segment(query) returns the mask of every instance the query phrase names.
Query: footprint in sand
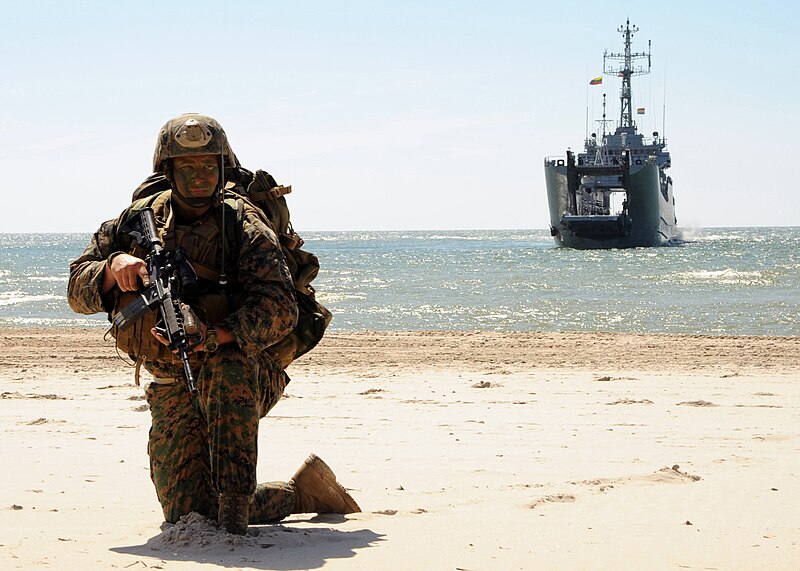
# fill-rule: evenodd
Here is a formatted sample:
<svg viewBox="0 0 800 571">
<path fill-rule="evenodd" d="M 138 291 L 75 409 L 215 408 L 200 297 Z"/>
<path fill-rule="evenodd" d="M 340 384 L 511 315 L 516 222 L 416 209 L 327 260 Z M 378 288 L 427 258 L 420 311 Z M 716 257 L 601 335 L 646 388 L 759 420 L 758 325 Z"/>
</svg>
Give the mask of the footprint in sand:
<svg viewBox="0 0 800 571">
<path fill-rule="evenodd" d="M 574 482 L 569 482 L 572 484 L 581 484 L 596 487 L 601 491 L 613 488 L 618 485 L 635 483 L 639 482 L 646 483 L 674 483 L 699 481 L 701 477 L 680 470 L 680 466 L 676 464 L 671 467 L 664 467 L 654 473 L 615 478 L 604 478 Z"/>
<path fill-rule="evenodd" d="M 604 493 L 624 485 L 641 484 L 684 483 L 691 483 L 701 480 L 700 476 L 690 474 L 680 469 L 679 465 L 675 464 L 671 467 L 664 467 L 654 473 L 613 478 L 600 478 L 566 482 L 570 485 L 590 488 L 590 492 L 597 493 Z M 570 503 L 576 501 L 576 495 L 569 493 L 560 493 L 543 496 L 533 501 L 529 506 L 532 509 L 548 503 Z"/>
<path fill-rule="evenodd" d="M 51 423 L 61 424 L 67 422 L 64 420 L 48 419 L 43 417 L 27 422 L 21 422 L 18 424 L 31 425 L 39 425 Z"/>
<path fill-rule="evenodd" d="M 635 400 L 625 398 L 627 399 L 621 399 L 613 402 L 605 403 L 608 405 L 631 404 L 645 404 L 650 405 L 654 404 L 652 400 L 647 399 Z"/>
<path fill-rule="evenodd" d="M 533 509 L 544 504 L 551 503 L 571 503 L 576 501 L 576 496 L 572 494 L 551 494 L 538 499 L 529 504 L 529 508 Z"/>
<path fill-rule="evenodd" d="M 720 405 L 707 401 L 703 400 L 696 400 L 694 401 L 685 401 L 677 403 L 677 406 L 684 406 L 705 407 L 716 407 Z"/>
</svg>

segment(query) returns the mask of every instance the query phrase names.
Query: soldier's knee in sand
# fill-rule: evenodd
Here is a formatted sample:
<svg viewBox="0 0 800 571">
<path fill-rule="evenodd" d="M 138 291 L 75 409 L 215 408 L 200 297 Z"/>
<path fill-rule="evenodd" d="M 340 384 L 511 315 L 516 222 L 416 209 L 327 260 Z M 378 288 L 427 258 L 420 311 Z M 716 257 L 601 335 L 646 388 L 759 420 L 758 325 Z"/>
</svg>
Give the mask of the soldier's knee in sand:
<svg viewBox="0 0 800 571">
<path fill-rule="evenodd" d="M 202 480 L 195 472 L 180 484 L 160 489 L 159 494 L 166 522 L 175 523 L 183 516 L 193 511 L 210 518 L 215 518 L 230 533 L 245 534 L 249 524 L 269 524 L 279 522 L 291 514 L 314 513 L 328 513 L 345 515 L 362 511 L 356 501 L 338 481 L 329 466 L 320 458 L 312 453 L 288 482 L 277 481 L 259 484 L 253 494 L 224 493 L 217 495 L 208 485 L 209 479 Z"/>
<path fill-rule="evenodd" d="M 186 386 L 178 382 L 170 384 L 151 383 L 144 392 L 151 412 L 151 425 L 148 441 L 148 450 L 151 478 L 166 521 L 172 523 L 192 511 L 211 517 L 216 515 L 216 493 L 211 484 L 211 471 L 208 450 L 206 421 L 196 409 L 194 401 L 187 399 Z"/>
</svg>

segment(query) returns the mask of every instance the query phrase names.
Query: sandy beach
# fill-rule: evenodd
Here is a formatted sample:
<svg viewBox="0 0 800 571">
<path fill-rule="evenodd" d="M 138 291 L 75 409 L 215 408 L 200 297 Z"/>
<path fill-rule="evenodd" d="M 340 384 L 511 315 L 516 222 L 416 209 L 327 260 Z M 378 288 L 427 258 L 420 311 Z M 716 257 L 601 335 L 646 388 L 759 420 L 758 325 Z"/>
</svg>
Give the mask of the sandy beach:
<svg viewBox="0 0 800 571">
<path fill-rule="evenodd" d="M 149 476 L 146 449 L 149 415 L 132 373 L 99 329 L 0 329 L 0 421 L 5 478 L 0 493 L 0 569 L 197 569 L 217 567 L 250 569 L 489 570 L 524 569 L 800 569 L 800 338 L 550 333 L 384 332 L 328 335 L 317 349 L 291 366 L 287 395 L 261 424 L 259 480 L 287 479 L 311 451 L 325 458 L 365 511 L 347 516 L 293 516 L 276 526 L 251 526 L 248 537 L 230 536 L 202 518 L 190 517 L 174 526 L 164 524 Z"/>
</svg>

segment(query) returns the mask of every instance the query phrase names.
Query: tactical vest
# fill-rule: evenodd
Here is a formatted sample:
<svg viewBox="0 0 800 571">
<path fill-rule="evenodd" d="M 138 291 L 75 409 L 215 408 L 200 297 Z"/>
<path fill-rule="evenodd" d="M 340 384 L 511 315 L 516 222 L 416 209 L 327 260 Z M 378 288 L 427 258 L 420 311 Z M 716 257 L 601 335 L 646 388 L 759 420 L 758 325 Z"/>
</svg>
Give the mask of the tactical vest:
<svg viewBox="0 0 800 571">
<path fill-rule="evenodd" d="M 221 228 L 221 219 L 207 216 L 200 224 L 175 227 L 171 221 L 165 220 L 164 207 L 167 201 L 169 184 L 162 174 L 151 175 L 134 192 L 134 201 L 129 210 L 132 214 L 148 206 L 153 208 L 165 248 L 171 250 L 178 246 L 184 246 L 199 277 L 201 295 L 195 300 L 188 300 L 202 322 L 213 325 L 241 306 L 242 292 L 239 286 L 236 260 L 241 242 L 240 232 L 246 204 L 277 235 L 294 283 L 298 309 L 298 322 L 292 332 L 282 340 L 264 350 L 283 368 L 318 345 L 333 315 L 315 299 L 315 291 L 311 283 L 319 272 L 319 261 L 314 254 L 301 249 L 303 241 L 292 228 L 285 196 L 292 188 L 278 185 L 270 175 L 260 170 L 253 173 L 240 167 L 233 172 L 226 171 L 226 198 L 222 208 L 227 208 L 225 228 Z M 114 332 L 119 348 L 134 359 L 143 356 L 148 360 L 169 362 L 178 367 L 179 362 L 166 347 L 153 338 L 149 331 L 157 319 L 157 312 L 151 312 L 125 332 Z M 222 243 L 230 244 L 225 267 L 228 283 L 224 289 L 218 286 Z M 137 294 L 122 294 L 114 311 L 116 312 Z M 146 252 L 131 252 L 143 259 Z"/>
<path fill-rule="evenodd" d="M 221 265 L 221 250 L 223 242 L 218 208 L 194 224 L 178 225 L 166 208 L 169 193 L 164 192 L 135 202 L 128 211 L 132 216 L 148 206 L 153 208 L 160 238 L 166 250 L 172 251 L 181 246 L 186 252 L 198 277 L 196 293 L 190 297 L 182 295 L 180 300 L 190 305 L 199 319 L 207 325 L 214 325 L 241 306 L 242 300 L 242 291 L 235 272 L 228 272 L 228 282 L 226 286 L 219 285 Z M 156 340 L 149 332 L 159 317 L 156 310 L 147 313 L 130 327 L 121 332 L 113 328 L 111 332 L 116 339 L 117 347 L 136 361 L 148 361 L 163 366 L 168 364 L 179 365 L 179 361 L 168 348 Z M 118 296 L 112 316 L 138 296 L 137 292 L 124 292 Z M 133 240 L 126 249 L 129 254 L 144 259 L 148 253 Z M 227 200 L 223 208 L 228 208 L 226 215 L 235 218 L 238 208 L 234 200 Z M 230 252 L 229 258 L 235 261 L 238 250 Z M 238 241 L 229 242 L 229 248 L 237 248 Z M 192 360 L 199 362 L 199 356 Z"/>
</svg>

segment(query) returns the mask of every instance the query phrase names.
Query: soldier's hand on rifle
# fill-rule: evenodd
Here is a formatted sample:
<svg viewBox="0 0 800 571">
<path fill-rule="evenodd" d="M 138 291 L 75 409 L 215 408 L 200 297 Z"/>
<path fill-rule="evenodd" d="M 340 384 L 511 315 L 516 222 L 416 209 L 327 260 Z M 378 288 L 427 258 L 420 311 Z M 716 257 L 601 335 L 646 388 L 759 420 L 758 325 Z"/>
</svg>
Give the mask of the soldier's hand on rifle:
<svg viewBox="0 0 800 571">
<path fill-rule="evenodd" d="M 114 256 L 110 263 L 107 263 L 104 275 L 103 292 L 109 291 L 115 284 L 119 287 L 121 291 L 135 291 L 139 290 L 141 286 L 149 287 L 150 283 L 150 279 L 146 262 L 144 260 L 129 254 L 121 253 Z"/>
<path fill-rule="evenodd" d="M 166 337 L 159 333 L 157 329 L 154 326 L 150 331 L 153 336 L 160 342 L 165 345 L 170 345 L 169 341 Z M 177 350 L 173 350 L 173 353 L 177 353 Z"/>
<path fill-rule="evenodd" d="M 194 338 L 192 343 L 191 352 L 195 353 L 208 351 L 206 344 L 208 337 L 209 326 L 197 320 L 199 341 L 198 343 Z M 214 329 L 214 333 L 217 347 L 226 344 L 234 342 L 233 336 L 225 330 L 219 329 Z M 152 335 L 160 342 L 165 345 L 169 345 L 169 340 L 164 336 L 154 327 L 151 330 Z"/>
<path fill-rule="evenodd" d="M 150 331 L 153 336 L 160 342 L 165 345 L 169 346 L 170 344 L 169 339 L 163 335 L 154 327 Z M 197 343 L 191 346 L 189 352 L 194 353 L 205 351 L 204 344 L 205 337 Z M 173 350 L 173 353 L 177 353 L 177 350 Z"/>
<path fill-rule="evenodd" d="M 206 343 L 208 332 L 208 327 L 202 323 L 201 328 L 203 332 L 201 340 L 197 343 L 192 345 L 190 353 L 207 352 Z M 218 340 L 216 344 L 220 345 L 232 342 L 233 340 L 232 336 L 224 330 L 214 330 Z M 160 342 L 165 345 L 170 345 L 169 340 L 164 336 L 155 328 L 151 328 L 151 334 Z"/>
</svg>

